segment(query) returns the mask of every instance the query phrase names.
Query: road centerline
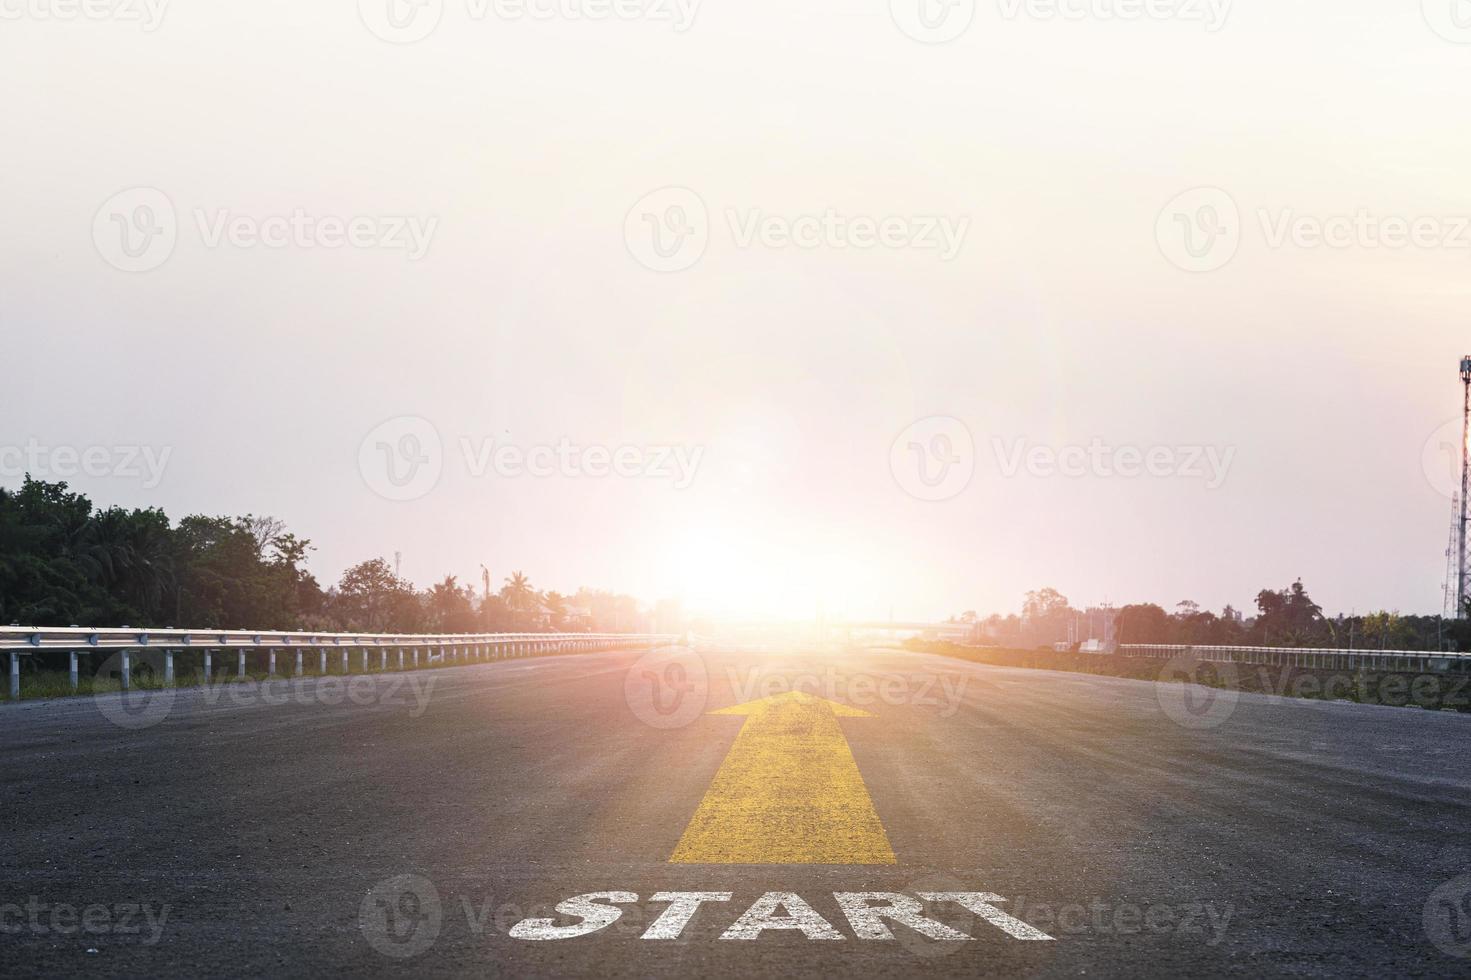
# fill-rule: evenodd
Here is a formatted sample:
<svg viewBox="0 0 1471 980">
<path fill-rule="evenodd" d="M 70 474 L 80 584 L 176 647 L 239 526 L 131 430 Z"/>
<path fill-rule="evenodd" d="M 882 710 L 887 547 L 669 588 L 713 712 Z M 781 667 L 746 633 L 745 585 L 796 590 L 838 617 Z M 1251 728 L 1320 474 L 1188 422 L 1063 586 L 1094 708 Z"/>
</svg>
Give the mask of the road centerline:
<svg viewBox="0 0 1471 980">
<path fill-rule="evenodd" d="M 669 863 L 895 865 L 896 858 L 839 722 L 839 717 L 872 718 L 868 712 L 797 691 L 793 691 L 711 712 L 717 715 L 739 715 L 748 717 L 686 828 Z"/>
</svg>

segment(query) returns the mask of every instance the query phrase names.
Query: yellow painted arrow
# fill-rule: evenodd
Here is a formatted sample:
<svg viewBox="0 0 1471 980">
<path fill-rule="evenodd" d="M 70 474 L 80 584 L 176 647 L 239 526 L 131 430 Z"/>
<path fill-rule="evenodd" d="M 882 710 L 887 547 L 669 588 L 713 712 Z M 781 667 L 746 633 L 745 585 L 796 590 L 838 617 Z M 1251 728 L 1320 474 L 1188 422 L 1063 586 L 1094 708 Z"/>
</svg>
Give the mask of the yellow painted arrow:
<svg viewBox="0 0 1471 980">
<path fill-rule="evenodd" d="M 795 690 L 712 712 L 718 715 L 749 715 L 669 861 L 673 863 L 770 864 L 896 864 L 896 859 L 837 718 L 873 716 L 869 713 Z"/>
</svg>

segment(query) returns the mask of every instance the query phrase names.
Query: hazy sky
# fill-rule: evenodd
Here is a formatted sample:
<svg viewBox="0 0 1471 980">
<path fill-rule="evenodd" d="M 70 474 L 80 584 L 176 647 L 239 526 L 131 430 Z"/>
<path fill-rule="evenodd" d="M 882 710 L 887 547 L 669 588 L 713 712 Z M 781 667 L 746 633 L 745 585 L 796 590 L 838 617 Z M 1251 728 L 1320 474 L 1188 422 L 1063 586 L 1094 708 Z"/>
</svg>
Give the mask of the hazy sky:
<svg viewBox="0 0 1471 980">
<path fill-rule="evenodd" d="M 318 545 L 310 566 L 326 584 L 352 561 L 399 551 L 413 580 L 524 570 L 539 587 L 597 586 L 756 613 L 926 616 L 1017 608 L 1023 591 L 1050 583 L 1075 601 L 1249 603 L 1259 588 L 1302 578 L 1327 609 L 1439 609 L 1451 486 L 1424 451 L 1461 407 L 1455 362 L 1471 345 L 1471 185 L 1467 182 L 1471 15 L 1439 0 L 1238 0 L 1089 0 L 988 2 L 703 0 L 527 1 L 408 4 L 93 0 L 96 20 L 63 0 L 0 0 L 5 235 L 0 240 L 0 317 L 7 369 L 0 395 L 0 481 L 15 486 L 20 452 L 47 454 L 36 475 L 66 479 L 99 501 L 185 513 L 273 513 Z M 583 476 L 591 446 L 624 452 L 620 475 Z M 534 454 L 538 477 L 492 455 L 502 445 Z M 91 474 L 67 476 L 68 454 L 93 448 Z M 155 482 L 125 447 L 145 447 L 162 470 Z"/>
</svg>

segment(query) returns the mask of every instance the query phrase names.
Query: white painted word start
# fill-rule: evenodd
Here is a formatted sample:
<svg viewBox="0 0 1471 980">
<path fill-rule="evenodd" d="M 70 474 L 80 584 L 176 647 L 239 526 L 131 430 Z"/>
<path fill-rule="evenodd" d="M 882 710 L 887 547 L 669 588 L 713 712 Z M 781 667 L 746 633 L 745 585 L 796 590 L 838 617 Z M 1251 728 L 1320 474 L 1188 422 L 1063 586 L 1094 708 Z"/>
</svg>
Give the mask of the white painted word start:
<svg viewBox="0 0 1471 980">
<path fill-rule="evenodd" d="M 894 940 L 889 923 L 903 926 L 935 940 L 965 941 L 976 938 L 924 914 L 925 902 L 957 904 L 1014 939 L 1034 941 L 1054 938 L 995 907 L 1006 900 L 988 892 L 919 892 L 917 898 L 894 892 L 834 892 L 834 898 L 845 915 L 856 938 L 863 940 Z M 848 938 L 794 892 L 765 892 L 719 937 L 723 940 L 757 940 L 767 930 L 795 930 L 812 940 L 843 940 Z M 526 918 L 512 926 L 508 934 L 515 939 L 538 941 L 570 939 L 593 934 L 617 922 L 624 912 L 618 905 L 639 903 L 639 895 L 625 891 L 604 891 L 578 895 L 563 901 L 554 908 L 559 914 L 579 921 L 561 926 L 550 918 Z M 734 893 L 708 891 L 663 891 L 653 894 L 649 901 L 669 904 L 639 938 L 646 940 L 677 940 L 704 903 L 729 903 Z"/>
</svg>

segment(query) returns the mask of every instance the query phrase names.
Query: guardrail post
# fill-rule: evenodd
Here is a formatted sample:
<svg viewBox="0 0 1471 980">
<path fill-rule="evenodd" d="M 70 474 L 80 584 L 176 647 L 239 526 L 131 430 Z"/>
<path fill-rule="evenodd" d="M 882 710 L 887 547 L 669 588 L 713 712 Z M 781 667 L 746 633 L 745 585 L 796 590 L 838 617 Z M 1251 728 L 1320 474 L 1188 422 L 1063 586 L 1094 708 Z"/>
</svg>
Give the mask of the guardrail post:
<svg viewBox="0 0 1471 980">
<path fill-rule="evenodd" d="M 327 674 L 328 670 L 328 665 L 327 652 L 323 649 L 319 651 L 319 673 L 323 675 Z"/>
<path fill-rule="evenodd" d="M 237 676 L 242 679 L 246 676 L 246 652 L 242 650 L 238 652 L 237 665 Z"/>
<path fill-rule="evenodd" d="M 166 650 L 164 655 L 165 657 L 164 682 L 167 685 L 172 685 L 175 679 L 174 664 L 174 651 L 170 650 Z"/>
<path fill-rule="evenodd" d="M 415 647 L 413 653 L 413 666 L 418 669 L 420 660 L 420 648 Z"/>
<path fill-rule="evenodd" d="M 380 669 L 387 671 L 388 666 L 388 651 L 386 648 L 381 650 L 381 662 Z"/>
<path fill-rule="evenodd" d="M 276 651 L 273 649 L 269 651 L 268 658 L 268 676 L 274 676 L 276 671 Z"/>
<path fill-rule="evenodd" d="M 13 700 L 18 700 L 20 695 L 20 653 L 17 651 L 12 651 L 10 657 L 10 670 L 9 697 Z"/>
<path fill-rule="evenodd" d="M 126 650 L 122 650 L 120 660 L 120 686 L 122 691 L 128 691 L 130 688 L 131 674 L 130 651 Z"/>
<path fill-rule="evenodd" d="M 211 680 L 212 672 L 212 662 L 211 651 L 207 649 L 203 652 L 203 664 L 204 680 L 206 684 Z"/>
<path fill-rule="evenodd" d="M 73 692 L 77 691 L 79 684 L 79 659 L 76 651 L 69 651 L 69 678 L 70 688 Z"/>
<path fill-rule="evenodd" d="M 303 672 L 303 651 L 299 650 L 295 650 L 294 675 L 298 677 L 302 676 Z"/>
</svg>

